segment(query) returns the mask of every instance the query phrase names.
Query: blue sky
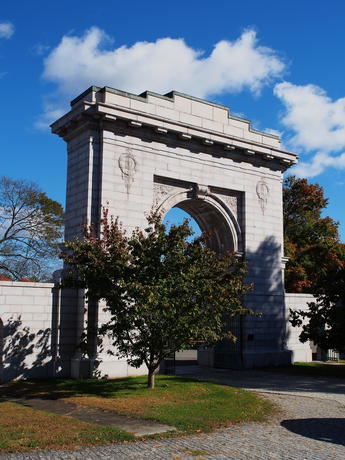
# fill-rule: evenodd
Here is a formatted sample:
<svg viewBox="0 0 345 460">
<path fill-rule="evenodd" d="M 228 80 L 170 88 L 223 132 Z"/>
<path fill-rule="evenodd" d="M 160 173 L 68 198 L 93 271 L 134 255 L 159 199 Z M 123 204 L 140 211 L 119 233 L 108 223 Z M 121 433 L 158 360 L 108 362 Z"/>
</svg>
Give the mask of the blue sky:
<svg viewBox="0 0 345 460">
<path fill-rule="evenodd" d="M 140 92 L 146 89 L 159 92 L 174 90 L 186 92 L 230 107 L 232 113 L 250 119 L 255 128 L 281 133 L 285 148 L 300 154 L 301 162 L 293 172 L 323 186 L 330 201 L 327 213 L 339 222 L 343 241 L 345 237 L 345 208 L 344 204 L 345 170 L 345 100 L 344 73 L 345 37 L 345 5 L 344 1 L 304 0 L 284 2 L 269 0 L 239 2 L 235 1 L 135 1 L 127 2 L 107 1 L 12 1 L 2 0 L 0 12 L 0 79 L 2 94 L 0 109 L 1 127 L 0 145 L 1 165 L 0 174 L 33 180 L 52 198 L 64 203 L 65 194 L 66 152 L 64 142 L 49 132 L 48 123 L 68 109 L 68 102 L 92 84 L 106 85 L 133 92 Z"/>
</svg>

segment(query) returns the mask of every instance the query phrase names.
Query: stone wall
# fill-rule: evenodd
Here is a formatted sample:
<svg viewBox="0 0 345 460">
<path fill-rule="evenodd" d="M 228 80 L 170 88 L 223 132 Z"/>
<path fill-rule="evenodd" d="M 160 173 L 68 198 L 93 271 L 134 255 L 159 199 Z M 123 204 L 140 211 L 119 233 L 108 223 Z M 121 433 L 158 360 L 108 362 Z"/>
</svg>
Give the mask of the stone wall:
<svg viewBox="0 0 345 460">
<path fill-rule="evenodd" d="M 53 283 L 44 283 L 0 281 L 0 325 L 0 382 L 18 378 L 33 378 L 66 377 L 71 375 L 71 361 L 76 354 L 82 331 L 79 304 L 81 298 L 84 303 L 83 293 L 70 289 L 58 290 Z"/>
<path fill-rule="evenodd" d="M 52 283 L 43 283 L 0 281 L 0 382 L 18 378 L 81 377 L 80 370 L 83 366 L 82 354 L 78 349 L 79 338 L 84 329 L 85 317 L 79 315 L 81 310 L 78 305 L 85 302 L 83 293 L 70 290 L 59 291 Z M 135 369 L 128 365 L 126 360 L 109 355 L 108 350 L 112 349 L 110 341 L 105 338 L 100 342 L 95 336 L 94 357 L 97 363 L 93 370 L 88 368 L 90 364 L 89 359 L 85 361 L 84 371 L 85 377 L 92 375 L 97 376 L 122 377 L 127 376 L 145 374 L 146 368 Z M 287 328 L 286 341 L 287 349 L 292 352 L 293 361 L 312 361 L 312 351 L 309 343 L 302 344 L 298 338 L 302 328 L 293 328 L 288 321 L 289 309 L 307 309 L 307 303 L 314 299 L 312 295 L 306 294 L 286 294 L 285 300 L 287 319 Z M 108 314 L 102 310 L 104 306 L 101 302 L 97 311 L 99 325 L 108 320 Z M 88 306 L 83 315 L 92 315 L 92 307 Z M 74 375 L 74 366 L 79 370 Z M 270 351 L 267 347 L 268 361 Z"/>
<path fill-rule="evenodd" d="M 58 290 L 53 283 L 44 283 L 0 281 L 0 382 L 23 378 L 83 377 L 98 376 L 120 377 L 146 374 L 147 370 L 145 366 L 135 369 L 128 365 L 126 359 L 119 359 L 113 355 L 109 355 L 108 351 L 112 349 L 110 341 L 105 338 L 101 341 L 94 336 L 94 340 L 97 350 L 88 350 L 89 354 L 97 363 L 94 369 L 90 369 L 90 360 L 84 358 L 79 346 L 81 334 L 85 331 L 85 318 L 93 314 L 93 306 L 88 305 L 86 309 L 79 307 L 84 304 L 84 292 L 73 290 Z M 110 317 L 103 310 L 103 303 L 96 305 L 100 325 Z"/>
<path fill-rule="evenodd" d="M 57 315 L 54 294 L 54 284 L 44 283 L 0 281 L 0 317 L 2 321 L 2 330 L 0 334 L 0 341 L 2 335 L 2 347 L 0 344 L 0 351 L 2 348 L 2 363 L 0 362 L 0 378 L 4 381 L 16 378 L 27 377 L 50 377 L 54 372 L 54 360 L 56 352 L 57 328 Z"/>
<path fill-rule="evenodd" d="M 286 293 L 285 298 L 286 310 L 287 332 L 287 348 L 292 351 L 292 358 L 293 362 L 298 361 L 308 362 L 312 361 L 312 351 L 311 346 L 309 342 L 303 343 L 299 342 L 299 336 L 302 330 L 302 327 L 293 327 L 289 322 L 290 310 L 308 310 L 308 302 L 314 301 L 314 296 L 310 294 L 304 294 Z"/>
</svg>

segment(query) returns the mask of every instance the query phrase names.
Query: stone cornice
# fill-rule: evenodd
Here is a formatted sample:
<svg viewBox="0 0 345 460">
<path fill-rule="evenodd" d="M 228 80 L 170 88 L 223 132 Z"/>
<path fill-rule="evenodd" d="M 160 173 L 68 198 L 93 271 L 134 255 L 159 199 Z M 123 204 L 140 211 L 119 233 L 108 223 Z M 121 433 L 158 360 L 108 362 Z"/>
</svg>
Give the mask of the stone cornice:
<svg viewBox="0 0 345 460">
<path fill-rule="evenodd" d="M 249 163 L 253 158 L 258 156 L 268 164 L 272 162 L 280 164 L 279 169 L 284 170 L 296 162 L 298 157 L 294 154 L 281 149 L 278 137 L 251 129 L 248 120 L 232 117 L 225 107 L 175 92 L 162 96 L 150 92 L 146 92 L 139 96 L 108 88 L 91 87 L 71 102 L 71 111 L 51 125 L 52 132 L 66 139 L 73 135 L 93 123 L 105 122 L 108 126 L 126 123 L 129 130 L 152 129 L 153 134 L 161 136 L 174 134 L 188 145 L 190 141 L 199 142 L 206 147 L 206 153 L 214 146 L 221 147 L 229 154 L 233 150 L 240 151 Z"/>
</svg>

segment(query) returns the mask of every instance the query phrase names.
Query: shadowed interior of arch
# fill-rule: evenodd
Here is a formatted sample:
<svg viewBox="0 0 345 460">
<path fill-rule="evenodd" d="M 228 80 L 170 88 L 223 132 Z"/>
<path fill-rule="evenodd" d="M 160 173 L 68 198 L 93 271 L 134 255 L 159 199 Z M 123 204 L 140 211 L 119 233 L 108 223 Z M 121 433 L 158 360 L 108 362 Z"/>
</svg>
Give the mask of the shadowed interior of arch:
<svg viewBox="0 0 345 460">
<path fill-rule="evenodd" d="M 219 211 L 209 203 L 203 200 L 197 199 L 189 199 L 180 202 L 168 211 L 164 218 L 164 222 L 168 228 L 172 225 L 178 225 L 182 223 L 184 219 L 188 219 L 190 225 L 194 232 L 192 239 L 198 236 L 204 231 L 209 232 L 210 236 L 210 248 L 218 252 L 229 250 L 233 251 L 235 250 L 233 238 L 227 222 Z"/>
</svg>

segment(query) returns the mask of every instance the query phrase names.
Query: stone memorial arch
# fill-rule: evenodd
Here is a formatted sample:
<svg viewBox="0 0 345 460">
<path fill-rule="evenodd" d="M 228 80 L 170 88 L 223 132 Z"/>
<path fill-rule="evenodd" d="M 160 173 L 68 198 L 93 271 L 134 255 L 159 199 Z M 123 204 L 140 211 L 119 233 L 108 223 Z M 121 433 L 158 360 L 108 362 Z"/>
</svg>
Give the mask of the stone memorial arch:
<svg viewBox="0 0 345 460">
<path fill-rule="evenodd" d="M 283 246 L 282 173 L 296 161 L 296 155 L 282 150 L 278 137 L 252 129 L 248 121 L 231 115 L 226 107 L 176 92 L 161 95 L 150 92 L 136 95 L 106 87 L 100 88 L 92 86 L 71 102 L 71 110 L 52 125 L 52 131 L 67 141 L 68 161 L 65 239 L 80 235 L 84 222 L 99 223 L 101 205 L 108 207 L 111 214 L 119 217 L 127 230 L 146 224 L 145 214 L 153 207 L 166 214 L 172 207 L 179 207 L 191 215 L 203 230 L 213 230 L 211 245 L 216 251 L 233 250 L 248 263 L 248 282 L 253 283 L 253 290 L 246 297 L 246 305 L 264 314 L 259 318 L 248 317 L 236 326 L 239 340 L 236 346 L 220 344 L 211 350 L 200 350 L 199 359 L 202 364 L 221 367 L 251 367 L 290 363 L 290 353 L 286 348 L 286 328 L 283 274 L 284 267 Z M 101 307 L 89 305 L 87 316 L 80 312 L 76 321 L 75 331 L 82 330 L 88 318 L 90 359 L 100 361 L 99 369 L 110 376 L 125 375 L 132 373 L 125 362 L 100 354 L 90 328 L 103 319 Z M 74 375 L 80 374 L 81 358 L 74 356 Z"/>
</svg>

